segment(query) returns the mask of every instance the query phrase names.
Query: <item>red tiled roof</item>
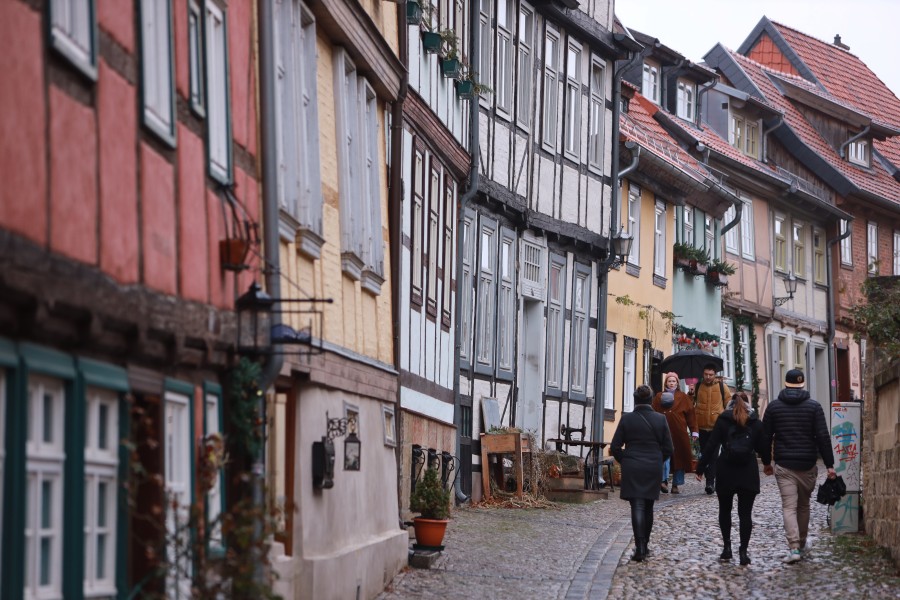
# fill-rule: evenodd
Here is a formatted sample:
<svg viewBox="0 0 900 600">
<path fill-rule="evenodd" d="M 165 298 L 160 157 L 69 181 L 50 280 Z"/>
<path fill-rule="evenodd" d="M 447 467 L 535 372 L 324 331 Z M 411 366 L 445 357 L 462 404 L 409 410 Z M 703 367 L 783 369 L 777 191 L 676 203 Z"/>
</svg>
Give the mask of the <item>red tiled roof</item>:
<svg viewBox="0 0 900 600">
<path fill-rule="evenodd" d="M 782 24 L 772 22 L 773 26 L 820 82 L 832 95 L 872 116 L 876 120 L 886 123 L 896 129 L 900 129 L 900 99 L 856 56 L 841 47 L 822 41 Z M 886 140 L 874 142 L 876 149 L 892 162 L 895 166 L 900 167 L 900 135 Z"/>
<path fill-rule="evenodd" d="M 893 179 L 879 162 L 873 160 L 871 169 L 859 168 L 840 158 L 835 148 L 830 145 L 795 107 L 793 103 L 781 94 L 768 75 L 784 78 L 792 78 L 793 76 L 772 70 L 736 52 L 729 50 L 730 55 L 763 93 L 767 102 L 774 108 L 784 114 L 786 122 L 805 144 L 859 188 L 881 197 L 896 201 L 900 200 L 900 183 Z"/>
</svg>

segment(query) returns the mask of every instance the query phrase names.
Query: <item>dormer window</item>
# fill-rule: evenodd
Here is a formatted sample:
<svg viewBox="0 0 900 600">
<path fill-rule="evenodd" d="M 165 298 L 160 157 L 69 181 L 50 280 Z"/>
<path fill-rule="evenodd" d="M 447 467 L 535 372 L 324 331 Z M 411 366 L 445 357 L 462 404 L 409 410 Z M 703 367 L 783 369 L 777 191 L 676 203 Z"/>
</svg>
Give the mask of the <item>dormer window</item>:
<svg viewBox="0 0 900 600">
<path fill-rule="evenodd" d="M 660 69 L 659 65 L 651 62 L 644 62 L 643 69 L 642 94 L 647 98 L 656 104 L 660 104 L 660 76 L 659 78 Z"/>
<path fill-rule="evenodd" d="M 869 166 L 869 144 L 867 140 L 857 140 L 848 144 L 847 153 L 848 160 L 852 163 L 863 166 Z"/>
<path fill-rule="evenodd" d="M 677 104 L 676 109 L 678 117 L 691 121 L 694 121 L 695 109 L 696 86 L 692 82 L 683 79 L 679 79 L 677 85 Z"/>
<path fill-rule="evenodd" d="M 729 141 L 731 145 L 741 151 L 742 153 L 755 159 L 759 159 L 759 122 L 737 113 L 731 113 L 731 125 L 729 133 Z"/>
</svg>

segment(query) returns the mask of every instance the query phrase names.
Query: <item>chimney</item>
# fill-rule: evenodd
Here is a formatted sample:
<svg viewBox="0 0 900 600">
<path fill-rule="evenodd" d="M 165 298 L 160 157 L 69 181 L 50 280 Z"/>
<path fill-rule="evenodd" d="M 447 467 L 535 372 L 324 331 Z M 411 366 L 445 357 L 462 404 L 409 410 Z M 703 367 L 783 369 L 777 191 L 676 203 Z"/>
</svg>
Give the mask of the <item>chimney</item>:
<svg viewBox="0 0 900 600">
<path fill-rule="evenodd" d="M 834 38 L 834 45 L 835 45 L 845 50 L 850 50 L 850 47 L 842 42 L 840 34 L 836 34 Z"/>
</svg>

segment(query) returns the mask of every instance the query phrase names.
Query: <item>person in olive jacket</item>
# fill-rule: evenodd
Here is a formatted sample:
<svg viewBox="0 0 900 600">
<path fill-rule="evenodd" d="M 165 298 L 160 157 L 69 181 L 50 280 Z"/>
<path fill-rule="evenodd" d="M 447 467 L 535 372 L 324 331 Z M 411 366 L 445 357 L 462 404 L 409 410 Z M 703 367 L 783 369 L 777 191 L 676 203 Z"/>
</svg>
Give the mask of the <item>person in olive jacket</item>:
<svg viewBox="0 0 900 600">
<path fill-rule="evenodd" d="M 804 388 L 806 379 L 800 369 L 791 369 L 785 375 L 785 386 L 776 399 L 770 403 L 765 412 L 763 422 L 767 436 L 774 441 L 774 466 L 765 467 L 767 476 L 774 472 L 781 496 L 784 528 L 790 550 L 784 561 L 790 563 L 800 561 L 805 555 L 810 511 L 810 499 L 815 486 L 818 472 L 817 459 L 821 456 L 830 480 L 836 477 L 831 439 L 822 406 Z"/>
<path fill-rule="evenodd" d="M 719 507 L 718 519 L 724 547 L 719 560 L 728 560 L 732 558 L 731 538 L 733 502 L 736 494 L 738 500 L 740 565 L 749 565 L 751 561 L 748 550 L 753 525 L 751 515 L 754 502 L 760 491 L 759 467 L 756 458 L 758 454 L 765 466 L 771 463 L 771 446 L 760 421 L 745 392 L 741 391 L 734 395 L 727 409 L 719 415 L 704 447 L 696 471 L 697 481 L 702 480 L 705 470 L 713 459 L 717 464 L 717 476 L 715 486 Z M 732 444 L 736 448 L 731 452 Z"/>
<path fill-rule="evenodd" d="M 643 384 L 634 391 L 634 410 L 622 416 L 612 440 L 610 448 L 611 453 L 622 466 L 622 482 L 620 488 L 620 498 L 630 501 L 632 525 L 635 541 L 635 550 L 631 559 L 640 562 L 646 558 L 649 539 L 653 524 L 653 505 L 660 495 L 659 483 L 662 473 L 662 462 L 673 454 L 672 440 L 664 417 L 654 412 L 650 404 L 653 394 L 652 389 Z"/>
<path fill-rule="evenodd" d="M 663 392 L 658 393 L 652 402 L 652 407 L 655 411 L 664 415 L 668 424 L 674 447 L 674 451 L 671 462 L 671 468 L 673 475 L 673 482 L 671 493 L 676 494 L 680 493 L 679 486 L 684 484 L 685 472 L 691 470 L 693 455 L 691 444 L 698 436 L 694 405 L 690 397 L 679 389 L 679 377 L 675 372 L 665 373 L 663 379 L 664 392 L 672 393 L 673 397 L 671 404 L 663 400 Z"/>
</svg>

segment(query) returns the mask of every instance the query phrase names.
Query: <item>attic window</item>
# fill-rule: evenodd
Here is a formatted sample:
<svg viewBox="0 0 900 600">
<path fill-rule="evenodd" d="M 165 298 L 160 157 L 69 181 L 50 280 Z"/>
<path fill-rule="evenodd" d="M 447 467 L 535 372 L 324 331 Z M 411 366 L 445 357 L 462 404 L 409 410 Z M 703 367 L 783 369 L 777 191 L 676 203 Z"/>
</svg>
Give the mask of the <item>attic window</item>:
<svg viewBox="0 0 900 600">
<path fill-rule="evenodd" d="M 755 159 L 759 159 L 759 122 L 748 118 L 740 114 L 732 113 L 730 121 L 731 125 L 729 132 L 729 141 L 731 145 L 741 151 L 742 153 Z"/>
<path fill-rule="evenodd" d="M 643 95 L 654 103 L 660 105 L 660 69 L 657 64 L 650 62 L 643 63 L 643 74 L 642 87 L 641 91 Z"/>
<path fill-rule="evenodd" d="M 677 116 L 690 121 L 694 121 L 694 108 L 696 88 L 692 82 L 684 79 L 679 79 L 677 83 Z"/>
<path fill-rule="evenodd" d="M 869 144 L 867 140 L 857 140 L 849 144 L 847 151 L 848 160 L 852 163 L 863 166 L 869 166 Z"/>
</svg>

